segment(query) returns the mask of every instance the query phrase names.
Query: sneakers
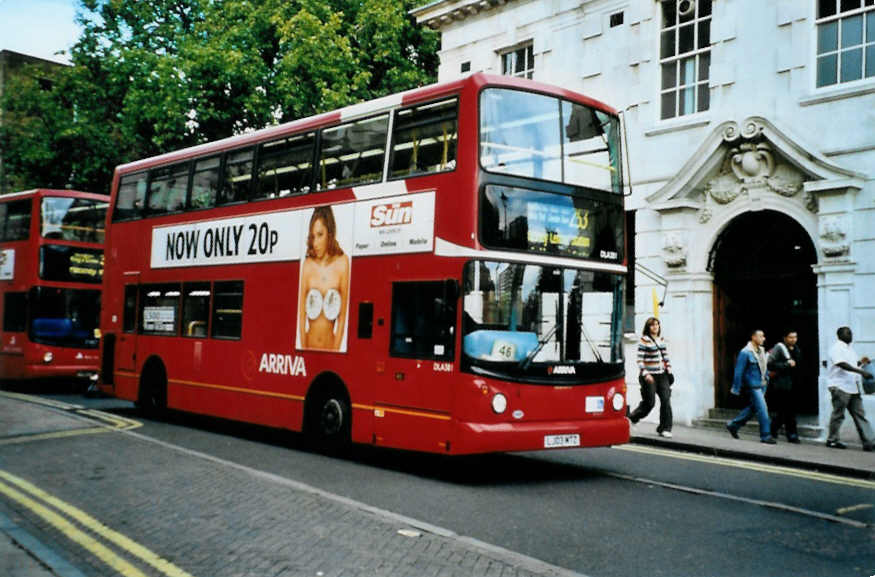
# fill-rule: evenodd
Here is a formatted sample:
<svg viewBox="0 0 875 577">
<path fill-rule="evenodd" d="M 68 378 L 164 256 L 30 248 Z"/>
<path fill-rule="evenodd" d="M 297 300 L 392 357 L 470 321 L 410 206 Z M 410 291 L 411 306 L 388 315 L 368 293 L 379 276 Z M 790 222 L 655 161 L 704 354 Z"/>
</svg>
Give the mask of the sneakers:
<svg viewBox="0 0 875 577">
<path fill-rule="evenodd" d="M 738 430 L 733 427 L 729 424 L 726 424 L 726 427 L 730 434 L 734 439 L 739 439 Z"/>
<path fill-rule="evenodd" d="M 672 438 L 672 433 L 669 431 L 659 431 L 658 433 L 661 437 L 666 438 Z"/>
<path fill-rule="evenodd" d="M 788 437 L 788 442 L 794 444 L 800 444 L 801 442 L 799 438 L 800 437 L 790 437 L 789 439 Z"/>
<path fill-rule="evenodd" d="M 845 444 L 839 441 L 826 440 L 826 447 L 838 449 L 845 449 L 847 448 Z"/>
<path fill-rule="evenodd" d="M 777 444 L 777 440 L 773 437 L 769 437 L 764 439 L 763 440 L 762 438 L 761 443 L 773 445 Z"/>
</svg>

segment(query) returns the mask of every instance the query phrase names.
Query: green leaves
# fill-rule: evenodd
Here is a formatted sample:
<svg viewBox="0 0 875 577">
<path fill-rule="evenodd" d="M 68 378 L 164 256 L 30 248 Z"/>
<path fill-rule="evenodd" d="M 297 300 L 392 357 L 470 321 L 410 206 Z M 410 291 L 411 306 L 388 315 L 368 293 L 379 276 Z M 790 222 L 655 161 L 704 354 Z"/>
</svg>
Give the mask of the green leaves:
<svg viewBox="0 0 875 577">
<path fill-rule="evenodd" d="M 418 27 L 408 13 L 415 3 L 411 0 L 159 0 L 144 3 L 122 0 L 81 0 L 79 20 L 84 32 L 71 52 L 73 67 L 57 70 L 48 89 L 26 74 L 8 91 L 0 137 L 9 190 L 41 186 L 70 187 L 107 193 L 115 165 L 340 107 L 435 81 L 438 41 L 436 32 Z"/>
</svg>

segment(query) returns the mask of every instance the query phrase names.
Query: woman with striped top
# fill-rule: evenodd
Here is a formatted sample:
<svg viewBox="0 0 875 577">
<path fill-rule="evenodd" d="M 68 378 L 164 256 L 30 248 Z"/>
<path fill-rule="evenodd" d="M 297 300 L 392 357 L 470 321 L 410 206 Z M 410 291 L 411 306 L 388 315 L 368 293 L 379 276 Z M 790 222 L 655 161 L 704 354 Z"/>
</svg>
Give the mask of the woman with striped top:
<svg viewBox="0 0 875 577">
<path fill-rule="evenodd" d="M 665 342 L 661 337 L 661 325 L 658 319 L 651 317 L 645 323 L 641 338 L 638 345 L 637 360 L 642 399 L 640 405 L 629 415 L 630 421 L 634 424 L 648 415 L 655 405 L 655 396 L 659 396 L 660 406 L 660 414 L 657 432 L 662 437 L 671 437 L 672 421 L 672 412 L 670 402 L 672 377 L 670 363 Z"/>
</svg>

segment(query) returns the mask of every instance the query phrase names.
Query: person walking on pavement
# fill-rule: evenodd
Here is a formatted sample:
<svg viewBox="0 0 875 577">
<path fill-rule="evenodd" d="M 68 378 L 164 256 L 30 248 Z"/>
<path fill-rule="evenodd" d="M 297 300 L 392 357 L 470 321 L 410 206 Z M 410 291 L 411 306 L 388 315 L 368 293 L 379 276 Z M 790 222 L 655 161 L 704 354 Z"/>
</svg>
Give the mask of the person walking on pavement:
<svg viewBox="0 0 875 577">
<path fill-rule="evenodd" d="M 665 342 L 661 337 L 661 323 L 656 317 L 650 317 L 645 323 L 641 338 L 638 345 L 637 361 L 640 372 L 639 377 L 641 388 L 642 400 L 638 407 L 629 415 L 630 421 L 634 424 L 648 415 L 655 405 L 655 396 L 659 397 L 660 404 L 659 423 L 656 431 L 661 437 L 672 438 L 671 432 L 673 419 L 670 401 L 671 391 L 671 385 L 674 380 Z"/>
<path fill-rule="evenodd" d="M 768 392 L 768 406 L 772 409 L 771 420 L 771 436 L 777 438 L 783 424 L 788 441 L 795 444 L 800 443 L 797 428 L 795 405 L 796 384 L 801 358 L 801 352 L 797 343 L 798 337 L 797 332 L 793 330 L 786 330 L 783 336 L 783 341 L 776 344 L 769 353 L 768 360 L 768 369 L 770 373 Z"/>
<path fill-rule="evenodd" d="M 726 426 L 732 437 L 738 439 L 738 431 L 755 413 L 759 422 L 761 443 L 775 444 L 776 440 L 771 433 L 770 422 L 765 397 L 765 391 L 768 382 L 767 369 L 767 361 L 764 347 L 765 337 L 763 330 L 756 329 L 751 334 L 750 341 L 740 352 L 737 357 L 731 393 L 735 395 L 747 394 L 748 398 L 748 404 L 735 418 L 728 422 Z"/>
<path fill-rule="evenodd" d="M 833 407 L 826 446 L 838 449 L 845 449 L 846 445 L 839 440 L 839 431 L 844 418 L 845 409 L 850 413 L 862 442 L 864 451 L 872 451 L 875 447 L 875 435 L 870 424 L 865 416 L 860 388 L 860 377 L 871 380 L 872 374 L 859 367 L 859 359 L 852 346 L 853 335 L 850 327 L 844 326 L 837 329 L 837 340 L 829 350 L 829 366 L 827 374 L 827 385 L 831 395 Z"/>
</svg>

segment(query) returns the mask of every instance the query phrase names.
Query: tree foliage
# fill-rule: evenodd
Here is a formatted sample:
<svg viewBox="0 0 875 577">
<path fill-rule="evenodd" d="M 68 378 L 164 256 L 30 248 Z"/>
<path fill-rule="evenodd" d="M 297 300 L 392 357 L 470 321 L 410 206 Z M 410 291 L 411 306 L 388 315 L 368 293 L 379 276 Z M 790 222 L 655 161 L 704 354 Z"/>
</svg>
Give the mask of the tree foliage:
<svg viewBox="0 0 875 577">
<path fill-rule="evenodd" d="M 107 193 L 115 165 L 129 161 L 283 122 L 432 82 L 436 76 L 438 40 L 436 32 L 418 27 L 410 15 L 414 0 L 153 0 L 147 3 L 124 0 L 80 0 L 79 19 L 84 32 L 71 51 L 72 66 L 59 70 L 49 89 L 29 75 L 20 75 L 7 85 L 0 136 L 6 175 L 16 189 L 38 187 L 67 187 Z"/>
</svg>

